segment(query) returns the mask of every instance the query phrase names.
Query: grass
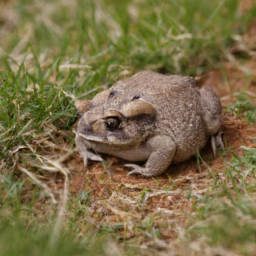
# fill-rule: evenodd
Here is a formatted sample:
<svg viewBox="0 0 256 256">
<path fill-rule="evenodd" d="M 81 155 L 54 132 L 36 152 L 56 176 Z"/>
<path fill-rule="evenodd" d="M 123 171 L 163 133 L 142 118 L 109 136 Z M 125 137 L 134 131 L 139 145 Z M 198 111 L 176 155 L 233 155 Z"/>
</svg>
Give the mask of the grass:
<svg viewBox="0 0 256 256">
<path fill-rule="evenodd" d="M 244 93 L 238 92 L 239 93 L 235 93 L 234 96 L 236 99 L 236 101 L 232 103 L 229 104 L 226 109 L 227 111 L 231 111 L 232 112 L 234 116 L 246 119 L 250 124 L 255 124 L 256 120 L 255 114 L 256 108 L 256 107 L 253 102 L 253 101 L 249 96 Z"/>
<path fill-rule="evenodd" d="M 118 201 L 111 206 L 111 199 L 115 199 L 113 191 L 122 192 L 125 187 L 121 182 L 116 191 L 111 186 L 114 180 L 102 174 L 97 181 L 102 189 L 103 204 L 95 207 L 95 191 L 90 187 L 94 182 L 94 176 L 89 174 L 81 193 L 72 193 L 69 170 L 71 159 L 76 157 L 73 128 L 77 118 L 73 98 L 91 98 L 98 92 L 110 86 L 119 79 L 145 69 L 166 73 L 200 76 L 208 70 L 222 69 L 228 50 L 236 43 L 235 36 L 246 32 L 256 13 L 255 6 L 245 13 L 241 11 L 241 1 L 232 0 L 207 2 L 202 0 L 160 1 L 119 1 L 113 0 L 77 1 L 30 1 L 7 0 L 0 3 L 0 57 L 0 255 L 107 255 L 185 255 L 189 252 L 195 255 L 255 255 L 255 224 L 255 164 L 256 150 L 244 144 L 240 145 L 244 154 L 228 149 L 223 153 L 225 169 L 214 172 L 208 163 L 201 163 L 209 171 L 204 181 L 207 185 L 201 189 L 199 178 L 183 176 L 163 180 L 169 184 L 163 187 L 161 178 L 152 179 L 155 187 L 134 185 L 128 190 L 139 189 L 139 194 L 121 198 L 124 204 L 118 209 Z M 255 124 L 255 101 L 246 94 L 241 92 L 231 96 L 235 99 L 225 108 L 239 118 L 248 120 L 251 125 Z M 159 206 L 163 197 L 165 203 L 172 200 L 178 204 L 185 200 L 181 208 L 172 205 L 156 208 L 149 206 L 159 199 Z M 234 55 L 238 63 L 245 62 L 249 57 Z M 250 89 L 246 83 L 244 88 L 248 93 Z M 116 214 L 112 221 L 110 211 Z M 101 221 L 109 215 L 109 221 Z M 31 179 L 24 170 L 33 175 Z"/>
</svg>

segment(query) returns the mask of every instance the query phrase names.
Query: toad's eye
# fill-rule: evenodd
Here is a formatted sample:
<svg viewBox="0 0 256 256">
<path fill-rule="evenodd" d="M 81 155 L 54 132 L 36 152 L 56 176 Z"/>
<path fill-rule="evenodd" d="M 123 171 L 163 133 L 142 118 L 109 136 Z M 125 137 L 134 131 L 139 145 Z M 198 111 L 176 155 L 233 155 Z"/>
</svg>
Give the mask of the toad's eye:
<svg viewBox="0 0 256 256">
<path fill-rule="evenodd" d="M 106 124 L 107 129 L 111 130 L 118 129 L 120 127 L 121 123 L 121 121 L 117 118 L 110 117 L 112 118 L 108 118 L 105 122 L 105 126 Z"/>
<path fill-rule="evenodd" d="M 140 97 L 141 96 L 137 94 L 133 96 L 133 101 L 135 99 L 139 99 Z"/>
<path fill-rule="evenodd" d="M 109 93 L 109 98 L 113 98 L 115 96 L 116 92 L 112 87 L 110 94 Z"/>
</svg>

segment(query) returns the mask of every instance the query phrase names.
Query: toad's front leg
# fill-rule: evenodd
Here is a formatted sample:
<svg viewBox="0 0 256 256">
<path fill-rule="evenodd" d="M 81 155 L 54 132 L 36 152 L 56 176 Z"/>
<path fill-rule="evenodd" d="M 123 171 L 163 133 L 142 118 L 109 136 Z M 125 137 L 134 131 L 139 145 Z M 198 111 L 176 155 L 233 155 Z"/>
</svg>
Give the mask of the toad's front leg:
<svg viewBox="0 0 256 256">
<path fill-rule="evenodd" d="M 88 158 L 89 159 L 93 161 L 103 161 L 103 159 L 99 156 L 95 154 L 90 151 L 88 151 L 88 149 L 82 134 L 78 133 L 76 135 L 76 144 L 80 155 L 83 159 L 84 163 L 84 166 L 87 167 Z"/>
<path fill-rule="evenodd" d="M 137 173 L 147 177 L 160 175 L 161 174 L 166 171 L 166 170 L 171 163 L 175 155 L 177 149 L 176 145 L 170 137 L 166 136 L 157 136 L 153 138 L 152 138 L 147 142 L 146 146 L 151 148 L 152 152 L 149 157 L 144 168 L 138 165 L 132 164 L 126 164 L 125 167 L 132 168 L 134 169 L 128 173 L 128 175 L 135 174 Z"/>
</svg>

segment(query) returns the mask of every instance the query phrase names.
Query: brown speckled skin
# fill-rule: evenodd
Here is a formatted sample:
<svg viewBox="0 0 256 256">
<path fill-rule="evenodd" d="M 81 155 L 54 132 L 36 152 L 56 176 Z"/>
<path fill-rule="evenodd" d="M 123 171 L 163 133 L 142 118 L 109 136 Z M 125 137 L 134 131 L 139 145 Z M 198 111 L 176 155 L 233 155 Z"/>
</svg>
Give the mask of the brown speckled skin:
<svg viewBox="0 0 256 256">
<path fill-rule="evenodd" d="M 145 176 L 151 176 L 158 175 L 164 172 L 170 164 L 183 161 L 196 154 L 196 151 L 204 146 L 208 138 L 216 134 L 220 128 L 221 122 L 221 104 L 218 97 L 210 87 L 205 87 L 200 90 L 196 90 L 195 80 L 190 77 L 172 75 L 168 76 L 148 71 L 144 71 L 136 74 L 128 79 L 119 81 L 111 88 L 96 95 L 92 101 L 86 101 L 86 107 L 83 111 L 82 116 L 78 125 L 76 140 L 77 146 L 80 153 L 86 163 L 88 155 L 87 148 L 96 152 L 108 154 L 132 161 L 147 161 L 145 168 L 132 164 L 126 166 L 134 169 L 128 174 L 139 173 Z M 106 120 L 113 117 L 118 119 L 122 124 L 117 129 L 109 130 L 106 126 Z"/>
</svg>

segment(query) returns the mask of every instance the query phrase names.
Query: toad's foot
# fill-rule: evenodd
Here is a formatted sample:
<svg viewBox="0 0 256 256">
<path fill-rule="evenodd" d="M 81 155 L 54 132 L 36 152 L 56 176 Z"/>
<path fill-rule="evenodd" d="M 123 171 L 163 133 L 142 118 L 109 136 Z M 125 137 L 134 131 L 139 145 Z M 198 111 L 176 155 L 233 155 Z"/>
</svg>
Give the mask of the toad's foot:
<svg viewBox="0 0 256 256">
<path fill-rule="evenodd" d="M 86 168 L 88 161 L 88 159 L 94 161 L 100 161 L 100 162 L 104 160 L 99 156 L 91 152 L 86 150 L 87 151 L 80 152 L 81 157 L 83 158 L 84 165 Z"/>
<path fill-rule="evenodd" d="M 212 136 L 211 139 L 211 144 L 214 155 L 215 157 L 217 154 L 217 149 L 221 148 L 222 150 L 224 147 L 221 135 L 222 134 L 221 130 L 219 130 L 216 135 Z"/>
<path fill-rule="evenodd" d="M 144 176 L 148 176 L 148 177 L 152 176 L 152 173 L 146 168 L 144 168 L 138 165 L 134 164 L 128 164 L 124 165 L 124 167 L 133 168 L 133 170 L 128 173 L 129 176 L 133 174 L 140 174 Z"/>
</svg>

